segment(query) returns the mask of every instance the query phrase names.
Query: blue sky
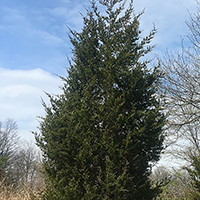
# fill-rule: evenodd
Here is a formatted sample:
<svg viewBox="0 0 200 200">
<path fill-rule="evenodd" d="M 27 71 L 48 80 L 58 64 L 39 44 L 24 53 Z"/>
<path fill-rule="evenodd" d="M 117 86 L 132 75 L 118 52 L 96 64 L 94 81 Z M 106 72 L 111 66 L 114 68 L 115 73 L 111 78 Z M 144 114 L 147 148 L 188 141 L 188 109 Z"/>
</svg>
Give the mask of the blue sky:
<svg viewBox="0 0 200 200">
<path fill-rule="evenodd" d="M 85 9 L 89 4 L 89 0 L 33 0 L 1 0 L 0 5 L 0 100 L 0 121 L 4 121 L 7 118 L 13 118 L 17 123 L 21 137 L 29 139 L 34 139 L 30 131 L 37 130 L 38 123 L 37 116 L 44 116 L 44 111 L 41 102 L 41 98 L 48 102 L 46 97 L 44 91 L 48 92 L 52 94 L 57 94 L 61 92 L 59 88 L 63 83 L 54 74 L 67 76 L 66 69 L 68 67 L 67 56 L 71 56 L 70 44 L 67 33 L 68 33 L 67 25 L 74 30 L 80 31 L 82 27 L 82 18 L 79 12 L 85 14 Z M 154 23 L 158 30 L 153 43 L 157 45 L 153 52 L 152 57 L 155 54 L 162 56 L 166 50 L 175 51 L 181 49 L 181 36 L 186 35 L 189 31 L 185 23 L 189 18 L 188 9 L 191 13 L 196 12 L 196 4 L 195 0 L 170 0 L 166 1 L 160 0 L 134 0 L 135 10 L 137 14 L 145 8 L 145 12 L 141 19 L 141 27 L 144 35 L 149 33 Z"/>
</svg>

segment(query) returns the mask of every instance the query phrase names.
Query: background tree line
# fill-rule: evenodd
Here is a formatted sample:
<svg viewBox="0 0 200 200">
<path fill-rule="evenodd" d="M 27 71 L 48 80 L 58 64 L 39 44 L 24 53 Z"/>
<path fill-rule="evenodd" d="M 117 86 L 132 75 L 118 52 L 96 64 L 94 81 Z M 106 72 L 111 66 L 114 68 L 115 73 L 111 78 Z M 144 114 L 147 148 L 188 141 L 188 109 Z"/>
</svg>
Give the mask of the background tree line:
<svg viewBox="0 0 200 200">
<path fill-rule="evenodd" d="M 23 143 L 17 133 L 17 125 L 15 121 L 11 119 L 8 119 L 4 122 L 0 122 L 0 181 L 1 185 L 3 184 L 7 186 L 11 186 L 16 189 L 19 188 L 23 188 L 24 186 L 37 187 L 41 187 L 43 183 L 43 179 L 40 172 L 41 168 L 41 153 L 36 147 L 34 143 L 23 141 Z"/>
</svg>

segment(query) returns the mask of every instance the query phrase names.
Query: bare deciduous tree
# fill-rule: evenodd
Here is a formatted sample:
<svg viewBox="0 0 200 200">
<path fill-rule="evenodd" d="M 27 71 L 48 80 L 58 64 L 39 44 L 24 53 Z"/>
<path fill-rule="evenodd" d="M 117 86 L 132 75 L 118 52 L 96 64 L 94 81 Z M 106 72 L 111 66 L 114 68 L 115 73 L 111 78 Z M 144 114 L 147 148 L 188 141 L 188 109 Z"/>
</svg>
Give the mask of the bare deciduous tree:
<svg viewBox="0 0 200 200">
<path fill-rule="evenodd" d="M 175 200 L 186 199 L 190 199 L 190 192 L 192 192 L 194 190 L 192 186 L 191 181 L 192 181 L 187 171 L 181 170 L 177 170 L 173 169 L 169 170 L 169 169 L 162 166 L 160 166 L 155 169 L 151 177 L 153 182 L 163 182 L 162 193 L 155 198 L 156 200 L 171 199 Z"/>
<path fill-rule="evenodd" d="M 171 147 L 172 152 L 178 156 L 187 160 L 190 158 L 189 154 L 194 153 L 200 154 L 200 136 L 199 132 L 200 126 L 200 5 L 197 1 L 198 5 L 198 9 L 196 14 L 191 14 L 189 19 L 186 23 L 190 30 L 190 34 L 188 34 L 188 38 L 191 43 L 191 48 L 185 48 L 183 44 L 182 51 L 175 53 L 167 53 L 165 57 L 161 62 L 161 65 L 165 74 L 164 78 L 165 80 L 163 86 L 167 96 L 167 110 L 169 113 L 169 130 L 170 140 L 169 144 L 173 144 L 174 149 Z"/>
<path fill-rule="evenodd" d="M 16 154 L 18 150 L 19 136 L 18 138 L 17 131 L 17 126 L 16 122 L 12 119 L 7 119 L 5 122 L 5 123 L 0 122 L 0 160 L 2 161 L 0 167 L 0 180 L 4 179 L 5 178 L 7 173 L 12 165 L 12 164 L 16 158 Z"/>
<path fill-rule="evenodd" d="M 4 123 L 0 121 L 0 182 L 3 181 L 7 185 L 12 185 L 16 187 L 28 184 L 32 188 L 37 181 L 37 185 L 43 185 L 43 177 L 40 172 L 41 166 L 41 155 L 39 150 L 33 142 L 21 142 L 20 138 L 17 133 L 17 126 L 16 122 L 12 119 L 7 119 Z"/>
<path fill-rule="evenodd" d="M 34 186 L 35 182 L 39 181 L 43 182 L 43 177 L 40 172 L 41 168 L 41 153 L 32 142 L 26 142 L 20 150 L 17 156 L 14 164 L 15 168 L 14 172 L 15 174 L 15 178 L 22 184 L 27 184 L 32 187 Z"/>
</svg>

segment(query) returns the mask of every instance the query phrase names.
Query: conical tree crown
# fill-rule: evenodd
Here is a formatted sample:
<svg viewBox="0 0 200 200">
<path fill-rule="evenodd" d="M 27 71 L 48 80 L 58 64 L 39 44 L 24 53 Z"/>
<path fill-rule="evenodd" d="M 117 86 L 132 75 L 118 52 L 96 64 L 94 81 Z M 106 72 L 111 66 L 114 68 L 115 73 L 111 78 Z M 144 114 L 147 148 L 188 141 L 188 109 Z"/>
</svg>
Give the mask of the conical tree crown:
<svg viewBox="0 0 200 200">
<path fill-rule="evenodd" d="M 63 94 L 56 98 L 50 96 L 51 107 L 46 107 L 46 116 L 41 123 L 41 134 L 36 137 L 38 143 L 44 154 L 44 167 L 49 185 L 43 198 L 50 199 L 64 199 L 68 200 L 87 199 L 97 199 L 101 200 L 108 199 L 152 199 L 156 192 L 151 188 L 149 177 L 151 170 L 151 163 L 158 161 L 163 141 L 162 130 L 165 120 L 161 110 L 156 92 L 161 75 L 157 67 L 149 71 L 147 66 L 148 62 L 142 58 L 153 48 L 149 45 L 155 33 L 155 28 L 146 38 L 141 38 L 141 33 L 139 27 L 139 19 L 141 15 L 134 15 L 132 1 L 128 9 L 124 9 L 126 2 L 119 0 L 101 0 L 99 5 L 106 8 L 104 14 L 100 13 L 95 2 L 91 2 L 91 8 L 87 10 L 82 31 L 80 33 L 71 30 L 70 40 L 73 45 L 73 56 L 67 78 L 62 77 L 64 81 Z"/>
</svg>

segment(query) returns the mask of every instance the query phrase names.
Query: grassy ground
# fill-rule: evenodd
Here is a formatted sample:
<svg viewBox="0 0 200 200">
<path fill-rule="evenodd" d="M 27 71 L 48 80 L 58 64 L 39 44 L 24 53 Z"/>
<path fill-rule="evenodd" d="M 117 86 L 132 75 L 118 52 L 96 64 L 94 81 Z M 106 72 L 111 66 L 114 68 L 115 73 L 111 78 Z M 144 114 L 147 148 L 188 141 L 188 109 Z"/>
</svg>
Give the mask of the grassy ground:
<svg viewBox="0 0 200 200">
<path fill-rule="evenodd" d="M 7 187 L 3 184 L 1 184 L 0 189 L 0 200 L 38 200 L 41 193 L 41 189 L 37 188 L 31 188 L 28 186 L 24 186 L 23 188 L 19 189 L 15 189 L 11 186 Z"/>
</svg>

